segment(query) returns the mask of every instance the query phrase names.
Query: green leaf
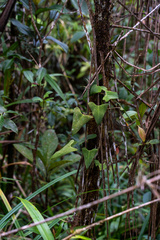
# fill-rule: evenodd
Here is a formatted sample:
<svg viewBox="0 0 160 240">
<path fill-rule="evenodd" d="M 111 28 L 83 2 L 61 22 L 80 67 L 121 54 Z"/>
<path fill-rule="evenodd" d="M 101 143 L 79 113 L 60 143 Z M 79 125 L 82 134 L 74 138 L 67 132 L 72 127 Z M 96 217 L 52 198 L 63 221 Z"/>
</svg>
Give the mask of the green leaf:
<svg viewBox="0 0 160 240">
<path fill-rule="evenodd" d="M 4 124 L 4 116 L 2 115 L 0 115 L 0 131 L 1 131 Z"/>
<path fill-rule="evenodd" d="M 12 130 L 13 132 L 18 133 L 18 129 L 16 125 L 13 121 L 9 119 L 5 119 L 4 124 L 3 126 L 8 129 Z"/>
<path fill-rule="evenodd" d="M 64 43 L 58 40 L 51 36 L 47 36 L 46 39 L 49 40 L 50 40 L 56 43 L 67 53 L 68 52 L 68 48 L 67 44 Z"/>
<path fill-rule="evenodd" d="M 27 80 L 32 83 L 34 82 L 34 74 L 30 71 L 27 70 L 23 71 L 23 73 Z"/>
<path fill-rule="evenodd" d="M 88 169 L 94 158 L 98 151 L 97 149 L 88 150 L 87 148 L 82 148 L 82 152 L 84 156 L 85 165 L 87 169 Z"/>
<path fill-rule="evenodd" d="M 141 118 L 143 117 L 145 112 L 148 107 L 145 105 L 147 104 L 141 103 L 139 109 L 139 111 Z"/>
<path fill-rule="evenodd" d="M 93 117 L 89 115 L 85 115 L 81 113 L 80 109 L 77 107 L 74 109 L 73 119 L 72 128 L 72 133 L 73 135 L 77 133 L 83 125 L 85 125 L 89 120 L 93 118 Z"/>
<path fill-rule="evenodd" d="M 99 93 L 103 90 L 103 91 L 107 92 L 107 88 L 103 86 L 98 86 L 95 84 L 93 84 L 90 91 L 90 94 L 94 94 Z"/>
<path fill-rule="evenodd" d="M 36 191 L 27 197 L 26 200 L 30 200 L 36 196 L 40 193 L 44 191 L 56 183 L 74 174 L 76 174 L 77 170 L 73 170 L 75 171 L 72 171 L 57 178 L 56 178 L 50 182 L 48 183 L 44 186 L 40 188 Z M 8 222 L 9 221 L 5 221 L 10 217 L 23 206 L 21 202 L 20 204 L 17 205 L 8 213 L 1 219 L 0 220 L 0 230 L 1 230 L 5 227 Z"/>
<path fill-rule="evenodd" d="M 17 151 L 18 151 L 25 157 L 32 162 L 33 162 L 33 155 L 32 150 L 29 149 L 23 145 L 19 144 L 13 144 Z"/>
<path fill-rule="evenodd" d="M 42 67 L 38 69 L 36 73 L 36 79 L 38 84 L 41 84 L 42 79 L 44 78 L 47 72 L 45 68 Z"/>
<path fill-rule="evenodd" d="M 74 140 L 72 140 L 67 144 L 62 148 L 62 149 L 58 151 L 54 154 L 53 155 L 51 158 L 53 160 L 60 157 L 70 153 L 74 151 L 77 151 L 77 149 L 72 147 L 71 145 L 74 144 Z"/>
<path fill-rule="evenodd" d="M 43 99 L 39 97 L 33 97 L 32 100 L 32 102 L 43 102 Z"/>
<path fill-rule="evenodd" d="M 27 210 L 29 214 L 35 223 L 41 221 L 45 220 L 44 219 L 43 217 L 36 207 L 31 203 L 27 200 L 25 199 L 19 198 L 17 199 L 21 199 L 20 200 Z M 42 223 L 42 224 L 35 226 L 37 227 L 40 234 L 44 240 L 54 240 L 53 234 L 52 233 L 47 223 Z"/>
<path fill-rule="evenodd" d="M 82 14 L 87 16 L 88 14 L 88 8 L 86 2 L 83 0 L 78 1 L 80 2 L 81 10 L 82 10 Z M 74 7 L 78 10 L 79 10 L 79 9 L 78 5 L 77 0 L 71 0 L 72 3 Z"/>
<path fill-rule="evenodd" d="M 123 116 L 125 120 L 129 120 L 138 119 L 138 115 L 136 111 L 130 110 L 128 111 L 126 111 L 123 115 Z"/>
<path fill-rule="evenodd" d="M 106 93 L 104 97 L 103 96 L 103 101 L 104 99 L 107 103 L 109 100 L 118 99 L 118 95 L 117 92 L 107 91 L 106 92 Z"/>
<path fill-rule="evenodd" d="M 159 144 L 160 142 L 160 140 L 156 139 L 153 139 L 146 143 L 147 144 L 152 144 L 150 145 Z"/>
<path fill-rule="evenodd" d="M 4 107 L 0 105 L 0 114 L 1 114 L 7 111 Z"/>
<path fill-rule="evenodd" d="M 88 103 L 88 104 L 90 108 L 92 111 L 93 117 L 94 115 L 95 120 L 98 125 L 101 124 L 103 118 L 108 106 L 108 104 L 96 105 L 95 103 L 91 102 Z"/>
<path fill-rule="evenodd" d="M 71 43 L 73 43 L 85 36 L 85 32 L 83 31 L 78 31 L 80 32 L 76 32 L 73 36 L 71 40 Z"/>
<path fill-rule="evenodd" d="M 52 155 L 55 151 L 58 145 L 58 139 L 56 134 L 54 130 L 50 129 L 46 131 L 45 132 L 42 138 L 42 144 L 43 158 L 44 156 L 46 166 L 48 166 L 49 162 L 50 159 Z"/>
<path fill-rule="evenodd" d="M 71 239 L 77 239 L 88 240 L 92 240 L 92 239 L 84 236 L 78 235 L 73 236 L 75 237 L 71 237 Z"/>
<path fill-rule="evenodd" d="M 23 24 L 17 20 L 13 19 L 11 19 L 12 24 L 18 28 L 19 32 L 20 32 L 25 35 L 27 36 L 34 37 L 34 32 L 27 26 Z"/>
<path fill-rule="evenodd" d="M 56 92 L 65 102 L 68 107 L 69 107 L 64 95 L 62 91 L 58 85 L 52 78 L 50 75 L 46 74 L 45 79 L 51 86 Z"/>
<path fill-rule="evenodd" d="M 8 59 L 4 61 L 3 61 L 2 65 L 2 69 L 4 72 L 9 69 L 11 69 L 14 63 L 14 59 L 12 58 L 13 59 Z"/>
</svg>

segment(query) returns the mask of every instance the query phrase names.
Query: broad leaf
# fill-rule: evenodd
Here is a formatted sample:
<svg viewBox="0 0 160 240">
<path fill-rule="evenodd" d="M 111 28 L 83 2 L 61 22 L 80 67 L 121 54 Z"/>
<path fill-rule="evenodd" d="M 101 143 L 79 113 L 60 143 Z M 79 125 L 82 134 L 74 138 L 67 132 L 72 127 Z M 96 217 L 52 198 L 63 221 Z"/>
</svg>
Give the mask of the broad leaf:
<svg viewBox="0 0 160 240">
<path fill-rule="evenodd" d="M 103 96 L 103 101 L 104 99 L 107 103 L 109 100 L 118 99 L 118 95 L 117 92 L 107 91 L 106 92 L 106 93 L 104 97 Z"/>
<path fill-rule="evenodd" d="M 82 151 L 84 158 L 86 168 L 88 169 L 94 158 L 98 151 L 97 149 L 88 150 L 87 148 L 82 148 Z"/>
<path fill-rule="evenodd" d="M 32 83 L 34 82 L 34 74 L 30 71 L 27 70 L 23 71 L 23 73 L 27 80 Z"/>
<path fill-rule="evenodd" d="M 138 126 L 138 133 L 143 142 L 145 142 L 146 138 L 146 134 L 143 128 L 142 128 Z"/>
<path fill-rule="evenodd" d="M 90 102 L 88 104 L 92 111 L 93 117 L 94 115 L 95 120 L 98 125 L 101 124 L 103 118 L 108 106 L 107 104 L 98 105 L 94 104 L 96 103 Z"/>
<path fill-rule="evenodd" d="M 74 109 L 73 119 L 72 128 L 72 132 L 73 136 L 75 134 L 80 130 L 82 126 L 86 124 L 89 120 L 93 118 L 93 117 L 89 115 L 85 115 L 81 113 L 80 109 L 77 107 Z"/>
<path fill-rule="evenodd" d="M 62 149 L 58 151 L 54 154 L 53 155 L 51 158 L 53 160 L 54 160 L 60 157 L 70 153 L 74 151 L 76 151 L 78 150 L 70 145 L 74 144 L 74 140 L 72 140 L 67 144 L 62 148 Z"/>
<path fill-rule="evenodd" d="M 16 125 L 13 121 L 9 119 L 5 119 L 3 126 L 8 129 L 12 130 L 13 132 L 18 133 L 18 129 Z"/>
<path fill-rule="evenodd" d="M 97 86 L 97 84 L 93 84 L 90 91 L 90 94 L 100 93 L 102 90 L 106 92 L 107 92 L 107 88 L 104 86 Z"/>
<path fill-rule="evenodd" d="M 43 156 L 46 162 L 45 163 L 47 167 L 49 163 L 49 161 L 52 155 L 55 151 L 58 145 L 58 139 L 56 134 L 54 130 L 50 129 L 46 131 L 45 132 L 42 138 L 42 146 Z"/>
<path fill-rule="evenodd" d="M 44 219 L 43 217 L 36 207 L 31 203 L 27 200 L 25 199 L 19 198 L 17 199 L 21 199 L 20 200 L 27 210 L 29 214 L 35 223 L 36 222 L 43 221 Z M 44 240 L 54 240 L 53 234 L 52 233 L 47 223 L 43 223 L 36 226 L 37 227 L 40 234 Z"/>
<path fill-rule="evenodd" d="M 23 145 L 19 144 L 14 144 L 14 146 L 17 150 L 18 151 L 25 157 L 32 162 L 33 162 L 33 155 L 32 150 L 29 149 Z"/>
</svg>

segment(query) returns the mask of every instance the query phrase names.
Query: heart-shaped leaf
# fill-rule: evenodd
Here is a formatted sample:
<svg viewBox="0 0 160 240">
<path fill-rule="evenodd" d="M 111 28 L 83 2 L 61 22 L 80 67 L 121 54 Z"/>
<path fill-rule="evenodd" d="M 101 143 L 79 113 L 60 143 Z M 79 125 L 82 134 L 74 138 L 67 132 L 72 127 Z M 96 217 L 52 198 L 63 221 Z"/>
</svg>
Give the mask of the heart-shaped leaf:
<svg viewBox="0 0 160 240">
<path fill-rule="evenodd" d="M 54 160 L 60 157 L 70 153 L 74 151 L 77 151 L 77 149 L 72 147 L 71 145 L 74 143 L 74 140 L 72 140 L 67 144 L 62 148 L 62 149 L 58 151 L 54 154 L 53 155 L 51 158 L 53 160 Z"/>
<path fill-rule="evenodd" d="M 115 99 L 118 99 L 118 95 L 117 92 L 107 91 L 106 92 L 106 93 L 104 97 L 103 96 L 103 101 L 104 99 L 107 103 L 109 100 Z"/>
<path fill-rule="evenodd" d="M 77 133 L 83 125 L 85 125 L 89 120 L 93 118 L 93 117 L 89 115 L 85 115 L 81 113 L 80 109 L 77 107 L 74 109 L 73 119 L 72 128 L 72 133 L 73 135 Z"/>
<path fill-rule="evenodd" d="M 96 103 L 90 102 L 88 104 L 91 110 L 97 124 L 99 125 L 101 122 L 107 109 L 108 104 L 107 106 L 107 104 L 98 105 L 94 104 Z"/>
<path fill-rule="evenodd" d="M 96 149 L 89 150 L 86 148 L 82 148 L 82 151 L 84 158 L 86 168 L 88 169 L 98 150 Z"/>
</svg>

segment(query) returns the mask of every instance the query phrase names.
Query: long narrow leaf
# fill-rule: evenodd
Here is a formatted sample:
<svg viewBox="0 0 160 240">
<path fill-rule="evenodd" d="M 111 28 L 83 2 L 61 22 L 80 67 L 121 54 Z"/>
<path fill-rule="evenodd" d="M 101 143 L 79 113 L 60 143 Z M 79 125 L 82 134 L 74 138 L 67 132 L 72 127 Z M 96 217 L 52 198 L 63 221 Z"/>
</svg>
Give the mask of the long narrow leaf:
<svg viewBox="0 0 160 240">
<path fill-rule="evenodd" d="M 45 79 L 56 92 L 65 102 L 68 107 L 68 103 L 67 103 L 64 95 L 62 91 L 58 85 L 52 78 L 51 76 L 47 74 L 45 77 Z"/>
<path fill-rule="evenodd" d="M 6 197 L 1 189 L 0 190 L 0 196 L 8 211 L 11 211 L 12 209 Z M 12 220 L 14 221 L 16 228 L 20 228 L 20 226 L 18 220 L 17 220 L 15 215 L 13 213 Z M 20 236 L 23 236 L 24 238 L 24 235 L 22 231 L 19 232 Z"/>
<path fill-rule="evenodd" d="M 27 210 L 29 214 L 33 220 L 34 222 L 38 222 L 44 220 L 43 216 L 41 214 L 38 210 L 33 204 L 26 200 L 21 198 L 19 198 Z M 37 227 L 41 236 L 42 236 L 44 240 L 54 240 L 53 234 L 52 233 L 47 223 L 42 223 L 44 224 L 37 225 Z"/>
<path fill-rule="evenodd" d="M 63 175 L 63 176 L 60 177 L 55 179 L 49 183 L 39 189 L 26 198 L 26 200 L 30 200 L 40 193 L 42 192 L 51 186 L 60 181 L 76 173 L 78 171 L 76 170 L 73 171 L 68 173 Z M 11 216 L 23 206 L 22 203 L 20 203 L 15 207 L 0 220 L 0 230 L 4 229 L 2 228 L 5 227 L 7 223 L 6 220 Z"/>
</svg>

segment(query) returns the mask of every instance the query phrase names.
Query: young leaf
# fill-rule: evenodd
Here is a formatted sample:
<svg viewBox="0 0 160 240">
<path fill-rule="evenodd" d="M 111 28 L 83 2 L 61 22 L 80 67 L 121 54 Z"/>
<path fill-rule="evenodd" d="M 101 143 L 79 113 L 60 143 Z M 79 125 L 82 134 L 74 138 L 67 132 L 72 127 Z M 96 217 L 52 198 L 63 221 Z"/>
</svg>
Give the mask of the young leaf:
<svg viewBox="0 0 160 240">
<path fill-rule="evenodd" d="M 33 155 L 32 151 L 23 145 L 19 144 L 13 144 L 17 151 L 18 151 L 25 157 L 32 162 L 33 162 Z"/>
<path fill-rule="evenodd" d="M 26 199 L 18 198 L 22 203 L 27 210 L 29 214 L 35 223 L 36 222 L 43 221 L 44 219 L 43 217 L 36 207 L 31 203 L 27 200 Z M 44 240 L 54 240 L 53 234 L 52 233 L 47 223 L 42 223 L 44 224 L 37 225 L 38 230 L 40 234 Z"/>
<path fill-rule="evenodd" d="M 58 145 L 58 139 L 56 134 L 54 130 L 50 129 L 46 131 L 45 132 L 42 138 L 42 146 L 43 156 L 46 162 L 45 163 L 47 166 L 49 163 L 49 161 L 52 155 L 55 151 Z"/>
<path fill-rule="evenodd" d="M 107 91 L 106 92 L 106 93 L 104 97 L 103 96 L 103 101 L 104 99 L 107 103 L 109 100 L 115 99 L 118 99 L 118 95 L 117 92 Z"/>
<path fill-rule="evenodd" d="M 83 125 L 85 125 L 89 120 L 93 118 L 93 117 L 89 115 L 85 115 L 81 113 L 80 109 L 77 107 L 74 109 L 73 119 L 72 128 L 72 133 L 73 135 L 77 133 Z"/>
<path fill-rule="evenodd" d="M 101 122 L 107 109 L 108 104 L 107 106 L 107 104 L 98 105 L 94 104 L 96 103 L 90 102 L 88 104 L 92 111 L 92 113 L 94 117 L 97 124 L 99 125 Z"/>
<path fill-rule="evenodd" d="M 62 149 L 58 151 L 54 154 L 53 155 L 51 158 L 52 160 L 56 160 L 55 159 L 65 155 L 74 151 L 77 151 L 77 149 L 72 147 L 71 145 L 74 143 L 74 140 L 72 140 L 67 144 L 62 148 Z"/>
<path fill-rule="evenodd" d="M 89 150 L 86 148 L 82 148 L 82 151 L 84 158 L 86 168 L 88 169 L 90 165 L 91 164 L 93 159 L 95 156 L 98 150 L 96 149 Z"/>
<path fill-rule="evenodd" d="M 143 128 L 142 128 L 138 126 L 138 133 L 143 142 L 145 142 L 146 138 L 146 134 Z"/>
</svg>

